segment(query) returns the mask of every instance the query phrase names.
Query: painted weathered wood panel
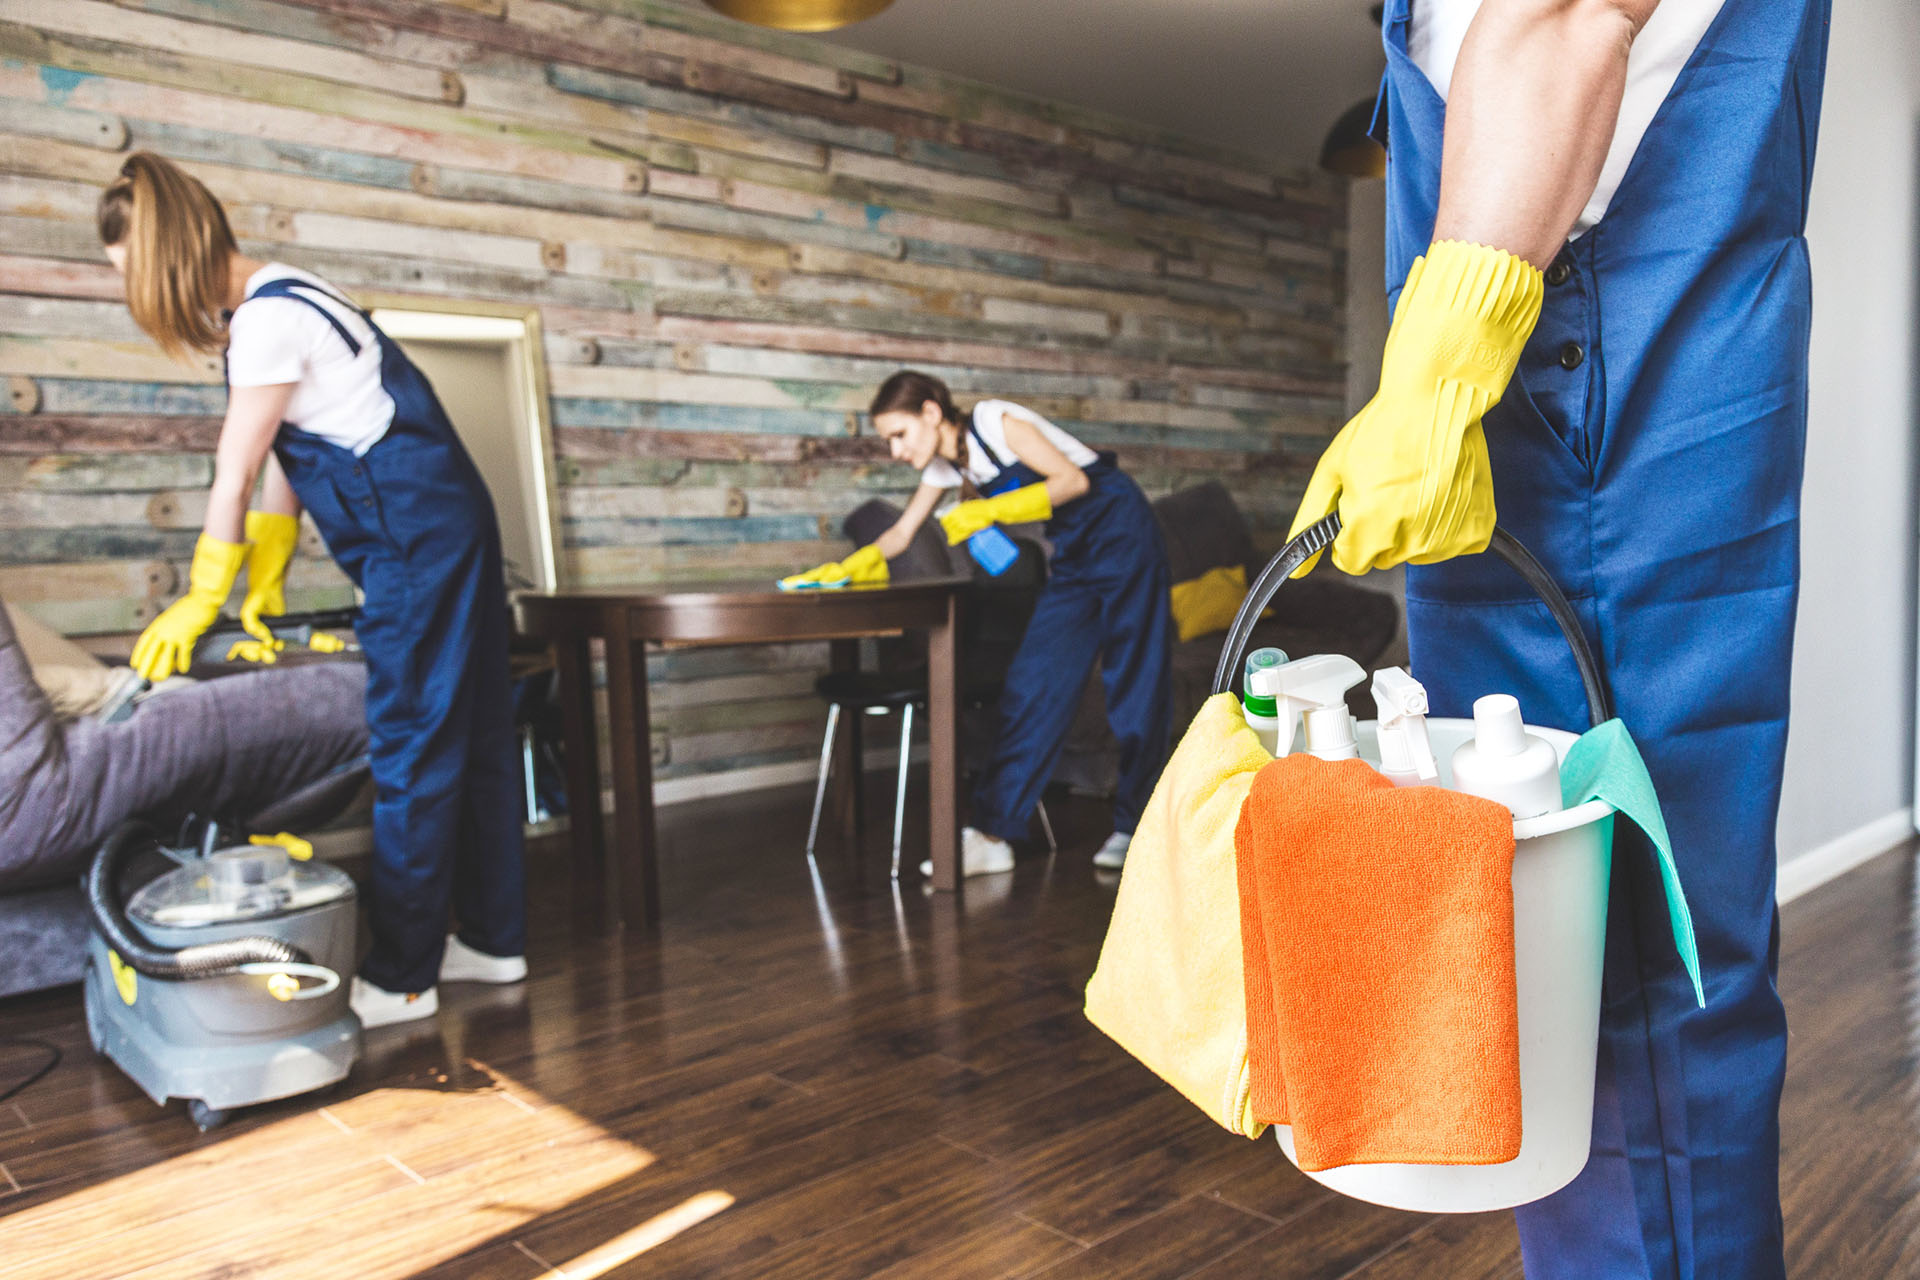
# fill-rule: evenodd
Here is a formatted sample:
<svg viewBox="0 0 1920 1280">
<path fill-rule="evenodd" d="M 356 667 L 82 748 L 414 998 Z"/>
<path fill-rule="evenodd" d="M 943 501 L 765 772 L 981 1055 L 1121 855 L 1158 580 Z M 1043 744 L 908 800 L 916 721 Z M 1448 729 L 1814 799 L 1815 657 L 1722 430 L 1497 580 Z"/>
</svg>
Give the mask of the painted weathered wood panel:
<svg viewBox="0 0 1920 1280">
<path fill-rule="evenodd" d="M 867 497 L 905 497 L 915 478 L 890 464 L 862 411 L 876 383 L 905 364 L 945 377 L 961 398 L 1016 398 L 1119 457 L 1152 494 L 1216 478 L 1233 491 L 1263 546 L 1276 542 L 1343 400 L 1344 189 L 1320 175 L 1275 168 L 1142 125 L 723 20 L 702 6 L 670 0 L 0 0 L 0 595 L 77 634 L 137 628 L 177 591 L 201 513 L 224 396 L 216 361 L 171 363 L 133 326 L 91 231 L 93 199 L 133 147 L 178 158 L 220 194 L 248 251 L 319 271 L 347 290 L 539 306 L 546 338 L 565 571 L 578 584 L 705 579 L 764 580 L 845 552 L 838 520 Z M 819 728 L 809 683 L 825 654 L 805 646 L 660 653 L 650 663 L 664 776 L 808 758 Z M 342 603 L 349 592 L 311 533 L 289 584 L 295 606 Z"/>
</svg>

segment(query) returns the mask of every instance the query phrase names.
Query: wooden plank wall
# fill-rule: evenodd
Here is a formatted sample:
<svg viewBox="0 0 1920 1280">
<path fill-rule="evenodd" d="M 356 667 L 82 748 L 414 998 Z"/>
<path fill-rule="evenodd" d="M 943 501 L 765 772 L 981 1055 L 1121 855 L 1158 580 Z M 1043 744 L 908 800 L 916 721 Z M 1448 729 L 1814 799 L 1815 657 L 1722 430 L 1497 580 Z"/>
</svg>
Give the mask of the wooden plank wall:
<svg viewBox="0 0 1920 1280">
<path fill-rule="evenodd" d="M 870 494 L 905 494 L 914 478 L 888 464 L 860 411 L 878 380 L 904 363 L 945 376 L 962 398 L 999 395 L 1031 405 L 1121 460 L 1154 495 L 1210 477 L 1230 485 L 1265 546 L 1274 544 L 1342 404 L 1344 186 L 1322 175 L 1270 167 L 1134 124 L 722 20 L 695 6 L 628 0 L 0 0 L 0 369 L 8 388 L 0 432 L 0 594 L 73 633 L 136 628 L 177 590 L 196 533 L 222 399 L 215 361 L 173 365 L 132 326 L 90 228 L 95 192 L 134 147 L 178 158 L 223 197 L 247 251 L 312 268 L 348 290 L 539 303 L 547 331 L 567 573 L 578 584 L 722 577 L 764 579 L 843 552 L 836 519 Z M 817 740 L 819 710 L 807 691 L 821 652 L 804 647 L 675 654 L 657 661 L 663 776 L 805 757 Z M 341 601 L 345 583 L 318 553 L 296 563 L 295 607 Z"/>
</svg>

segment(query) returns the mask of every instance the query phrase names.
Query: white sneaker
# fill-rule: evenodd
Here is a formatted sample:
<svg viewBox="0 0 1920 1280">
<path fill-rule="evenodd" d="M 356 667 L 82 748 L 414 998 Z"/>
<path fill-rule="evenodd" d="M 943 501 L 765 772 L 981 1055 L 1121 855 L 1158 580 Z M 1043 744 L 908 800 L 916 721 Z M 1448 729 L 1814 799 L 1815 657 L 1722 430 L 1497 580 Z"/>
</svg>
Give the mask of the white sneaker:
<svg viewBox="0 0 1920 1280">
<path fill-rule="evenodd" d="M 503 985 L 524 981 L 528 971 L 524 956 L 494 956 L 477 950 L 461 942 L 456 935 L 448 935 L 439 974 L 439 982 L 470 982 Z"/>
<path fill-rule="evenodd" d="M 1093 857 L 1093 865 L 1098 868 L 1111 870 L 1123 868 L 1131 840 L 1131 834 L 1117 831 L 1110 835 Z"/>
<path fill-rule="evenodd" d="M 962 875 L 968 877 L 1007 872 L 1014 868 L 1014 853 L 1009 843 L 969 827 L 961 831 Z M 920 864 L 921 874 L 930 879 L 933 874 L 933 863 L 929 858 Z"/>
<path fill-rule="evenodd" d="M 432 987 L 421 993 L 396 993 L 387 991 L 355 975 L 351 982 L 349 1004 L 365 1029 L 434 1017 L 438 1010 L 437 989 Z"/>
</svg>

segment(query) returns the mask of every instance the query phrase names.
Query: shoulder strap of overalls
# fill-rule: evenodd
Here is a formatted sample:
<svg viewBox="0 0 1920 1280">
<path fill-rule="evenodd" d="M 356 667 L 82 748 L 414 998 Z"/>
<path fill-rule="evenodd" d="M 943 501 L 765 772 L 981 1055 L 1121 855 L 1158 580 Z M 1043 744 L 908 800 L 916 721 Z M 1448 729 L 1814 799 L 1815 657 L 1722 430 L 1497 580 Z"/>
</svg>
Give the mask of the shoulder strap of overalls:
<svg viewBox="0 0 1920 1280">
<path fill-rule="evenodd" d="M 359 356 L 362 345 L 334 313 L 304 291 L 309 291 L 331 299 L 371 322 L 366 313 L 347 300 L 326 289 L 309 282 L 288 277 L 281 277 L 266 282 L 243 302 L 266 297 L 286 298 L 302 302 L 313 309 L 329 323 L 354 356 Z"/>
<path fill-rule="evenodd" d="M 967 429 L 968 435 L 995 467 L 997 473 L 1003 473 L 1009 469 L 1009 465 L 1002 456 L 987 443 L 976 424 L 977 407 L 969 413 Z"/>
</svg>

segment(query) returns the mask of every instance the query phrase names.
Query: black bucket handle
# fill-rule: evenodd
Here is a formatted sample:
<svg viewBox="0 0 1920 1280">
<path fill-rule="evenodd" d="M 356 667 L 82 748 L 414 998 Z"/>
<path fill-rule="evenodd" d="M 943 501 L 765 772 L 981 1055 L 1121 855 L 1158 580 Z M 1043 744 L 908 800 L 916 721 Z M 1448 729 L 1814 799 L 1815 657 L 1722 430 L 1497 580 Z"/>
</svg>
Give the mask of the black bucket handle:
<svg viewBox="0 0 1920 1280">
<path fill-rule="evenodd" d="M 1212 685 L 1213 694 L 1228 692 L 1242 663 L 1256 621 L 1280 589 L 1309 557 L 1329 547 L 1342 527 L 1337 512 L 1303 530 L 1269 561 L 1256 579 L 1229 629 Z M 1572 606 L 1539 561 L 1513 536 L 1496 526 L 1488 549 L 1516 570 L 1546 606 L 1573 652 L 1586 695 L 1594 727 L 1613 718 L 1612 699 Z"/>
</svg>

